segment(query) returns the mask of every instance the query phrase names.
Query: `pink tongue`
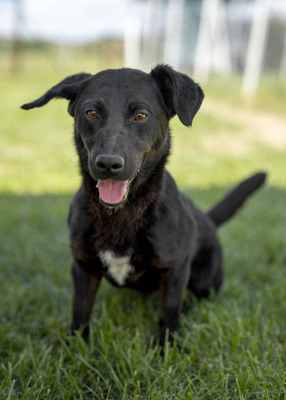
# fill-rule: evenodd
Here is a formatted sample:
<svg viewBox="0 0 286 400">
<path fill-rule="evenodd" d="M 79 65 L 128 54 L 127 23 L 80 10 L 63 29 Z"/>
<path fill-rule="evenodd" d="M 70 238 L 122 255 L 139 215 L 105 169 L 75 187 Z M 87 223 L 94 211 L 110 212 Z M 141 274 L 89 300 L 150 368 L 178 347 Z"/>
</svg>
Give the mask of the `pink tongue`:
<svg viewBox="0 0 286 400">
<path fill-rule="evenodd" d="M 116 204 L 121 202 L 123 198 L 128 185 L 128 181 L 118 181 L 107 179 L 109 180 L 99 180 L 97 184 L 97 187 L 99 191 L 100 197 L 102 201 L 108 204 Z"/>
</svg>

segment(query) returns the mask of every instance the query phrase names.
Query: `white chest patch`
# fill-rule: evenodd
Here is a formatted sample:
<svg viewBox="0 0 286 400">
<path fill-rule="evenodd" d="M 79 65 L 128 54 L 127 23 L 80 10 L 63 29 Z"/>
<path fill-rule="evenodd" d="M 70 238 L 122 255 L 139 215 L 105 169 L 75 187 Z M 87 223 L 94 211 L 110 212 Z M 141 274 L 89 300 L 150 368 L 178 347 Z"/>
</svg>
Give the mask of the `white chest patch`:
<svg viewBox="0 0 286 400">
<path fill-rule="evenodd" d="M 108 271 L 115 281 L 121 286 L 125 284 L 126 279 L 130 272 L 134 271 L 134 267 L 130 264 L 130 257 L 128 256 L 116 256 L 112 251 L 108 250 L 107 251 L 101 252 L 100 251 L 99 256 L 102 262 L 108 269 Z"/>
</svg>

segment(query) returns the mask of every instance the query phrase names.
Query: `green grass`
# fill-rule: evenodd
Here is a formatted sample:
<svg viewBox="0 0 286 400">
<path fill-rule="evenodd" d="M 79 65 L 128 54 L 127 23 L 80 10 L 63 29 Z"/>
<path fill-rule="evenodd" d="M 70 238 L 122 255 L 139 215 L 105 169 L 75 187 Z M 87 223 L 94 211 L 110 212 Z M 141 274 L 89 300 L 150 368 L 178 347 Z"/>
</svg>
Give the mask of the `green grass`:
<svg viewBox="0 0 286 400">
<path fill-rule="evenodd" d="M 286 399 L 286 318 L 286 269 L 285 148 L 272 146 L 257 135 L 251 135 L 249 125 L 218 116 L 215 109 L 202 110 L 197 116 L 191 129 L 183 128 L 176 118 L 172 123 L 173 137 L 173 151 L 168 167 L 182 189 L 204 210 L 220 198 L 234 183 L 258 170 L 269 171 L 268 185 L 250 199 L 242 211 L 220 230 L 220 239 L 224 248 L 226 279 L 221 293 L 210 300 L 199 302 L 190 295 L 186 297 L 188 311 L 181 316 L 182 328 L 177 340 L 182 350 L 167 347 L 163 358 L 156 344 L 160 296 L 155 295 L 146 301 L 135 292 L 114 288 L 105 281 L 100 288 L 92 316 L 90 344 L 86 345 L 79 336 L 71 339 L 69 347 L 65 343 L 71 312 L 72 286 L 69 269 L 71 260 L 66 223 L 68 204 L 79 183 L 77 160 L 72 142 L 72 120 L 66 112 L 66 101 L 56 101 L 41 109 L 25 112 L 19 109 L 20 105 L 38 96 L 62 77 L 51 71 L 25 71 L 15 78 L 4 74 L 1 79 L 0 140 L 0 266 L 0 399 L 58 399 L 159 400 L 224 399 L 237 400 Z M 283 120 L 286 128 L 286 119 L 276 107 L 276 85 L 261 88 L 262 96 L 253 100 L 253 107 L 233 93 L 232 102 L 223 82 L 210 83 L 205 89 L 212 99 L 251 114 L 260 109 Z M 74 72 L 85 70 L 82 64 Z M 236 88 L 235 79 L 230 87 Z"/>
</svg>

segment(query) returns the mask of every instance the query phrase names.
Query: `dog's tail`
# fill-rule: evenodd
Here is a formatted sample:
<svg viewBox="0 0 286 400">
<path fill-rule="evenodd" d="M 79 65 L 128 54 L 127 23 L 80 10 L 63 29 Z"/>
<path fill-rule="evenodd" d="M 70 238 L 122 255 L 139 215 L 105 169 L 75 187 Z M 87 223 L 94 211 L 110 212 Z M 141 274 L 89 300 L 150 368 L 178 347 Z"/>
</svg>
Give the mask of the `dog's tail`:
<svg viewBox="0 0 286 400">
<path fill-rule="evenodd" d="M 206 213 L 211 219 L 217 227 L 219 226 L 232 217 L 235 213 L 243 204 L 247 198 L 263 184 L 266 178 L 267 174 L 262 172 L 260 172 L 246 179 L 240 183 L 231 191 L 217 204 Z"/>
</svg>

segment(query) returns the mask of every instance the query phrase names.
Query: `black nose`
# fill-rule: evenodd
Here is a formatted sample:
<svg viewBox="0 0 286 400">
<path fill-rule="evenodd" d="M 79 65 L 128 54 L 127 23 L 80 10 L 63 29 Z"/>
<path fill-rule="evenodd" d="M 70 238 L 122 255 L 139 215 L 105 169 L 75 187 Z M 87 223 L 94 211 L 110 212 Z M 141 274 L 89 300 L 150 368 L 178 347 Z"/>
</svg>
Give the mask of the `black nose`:
<svg viewBox="0 0 286 400">
<path fill-rule="evenodd" d="M 95 162 L 96 166 L 100 171 L 102 173 L 106 175 L 107 176 L 114 176 L 116 175 L 123 169 L 124 165 L 124 160 L 122 157 L 115 155 L 99 155 L 98 157 L 97 155 Z"/>
</svg>

